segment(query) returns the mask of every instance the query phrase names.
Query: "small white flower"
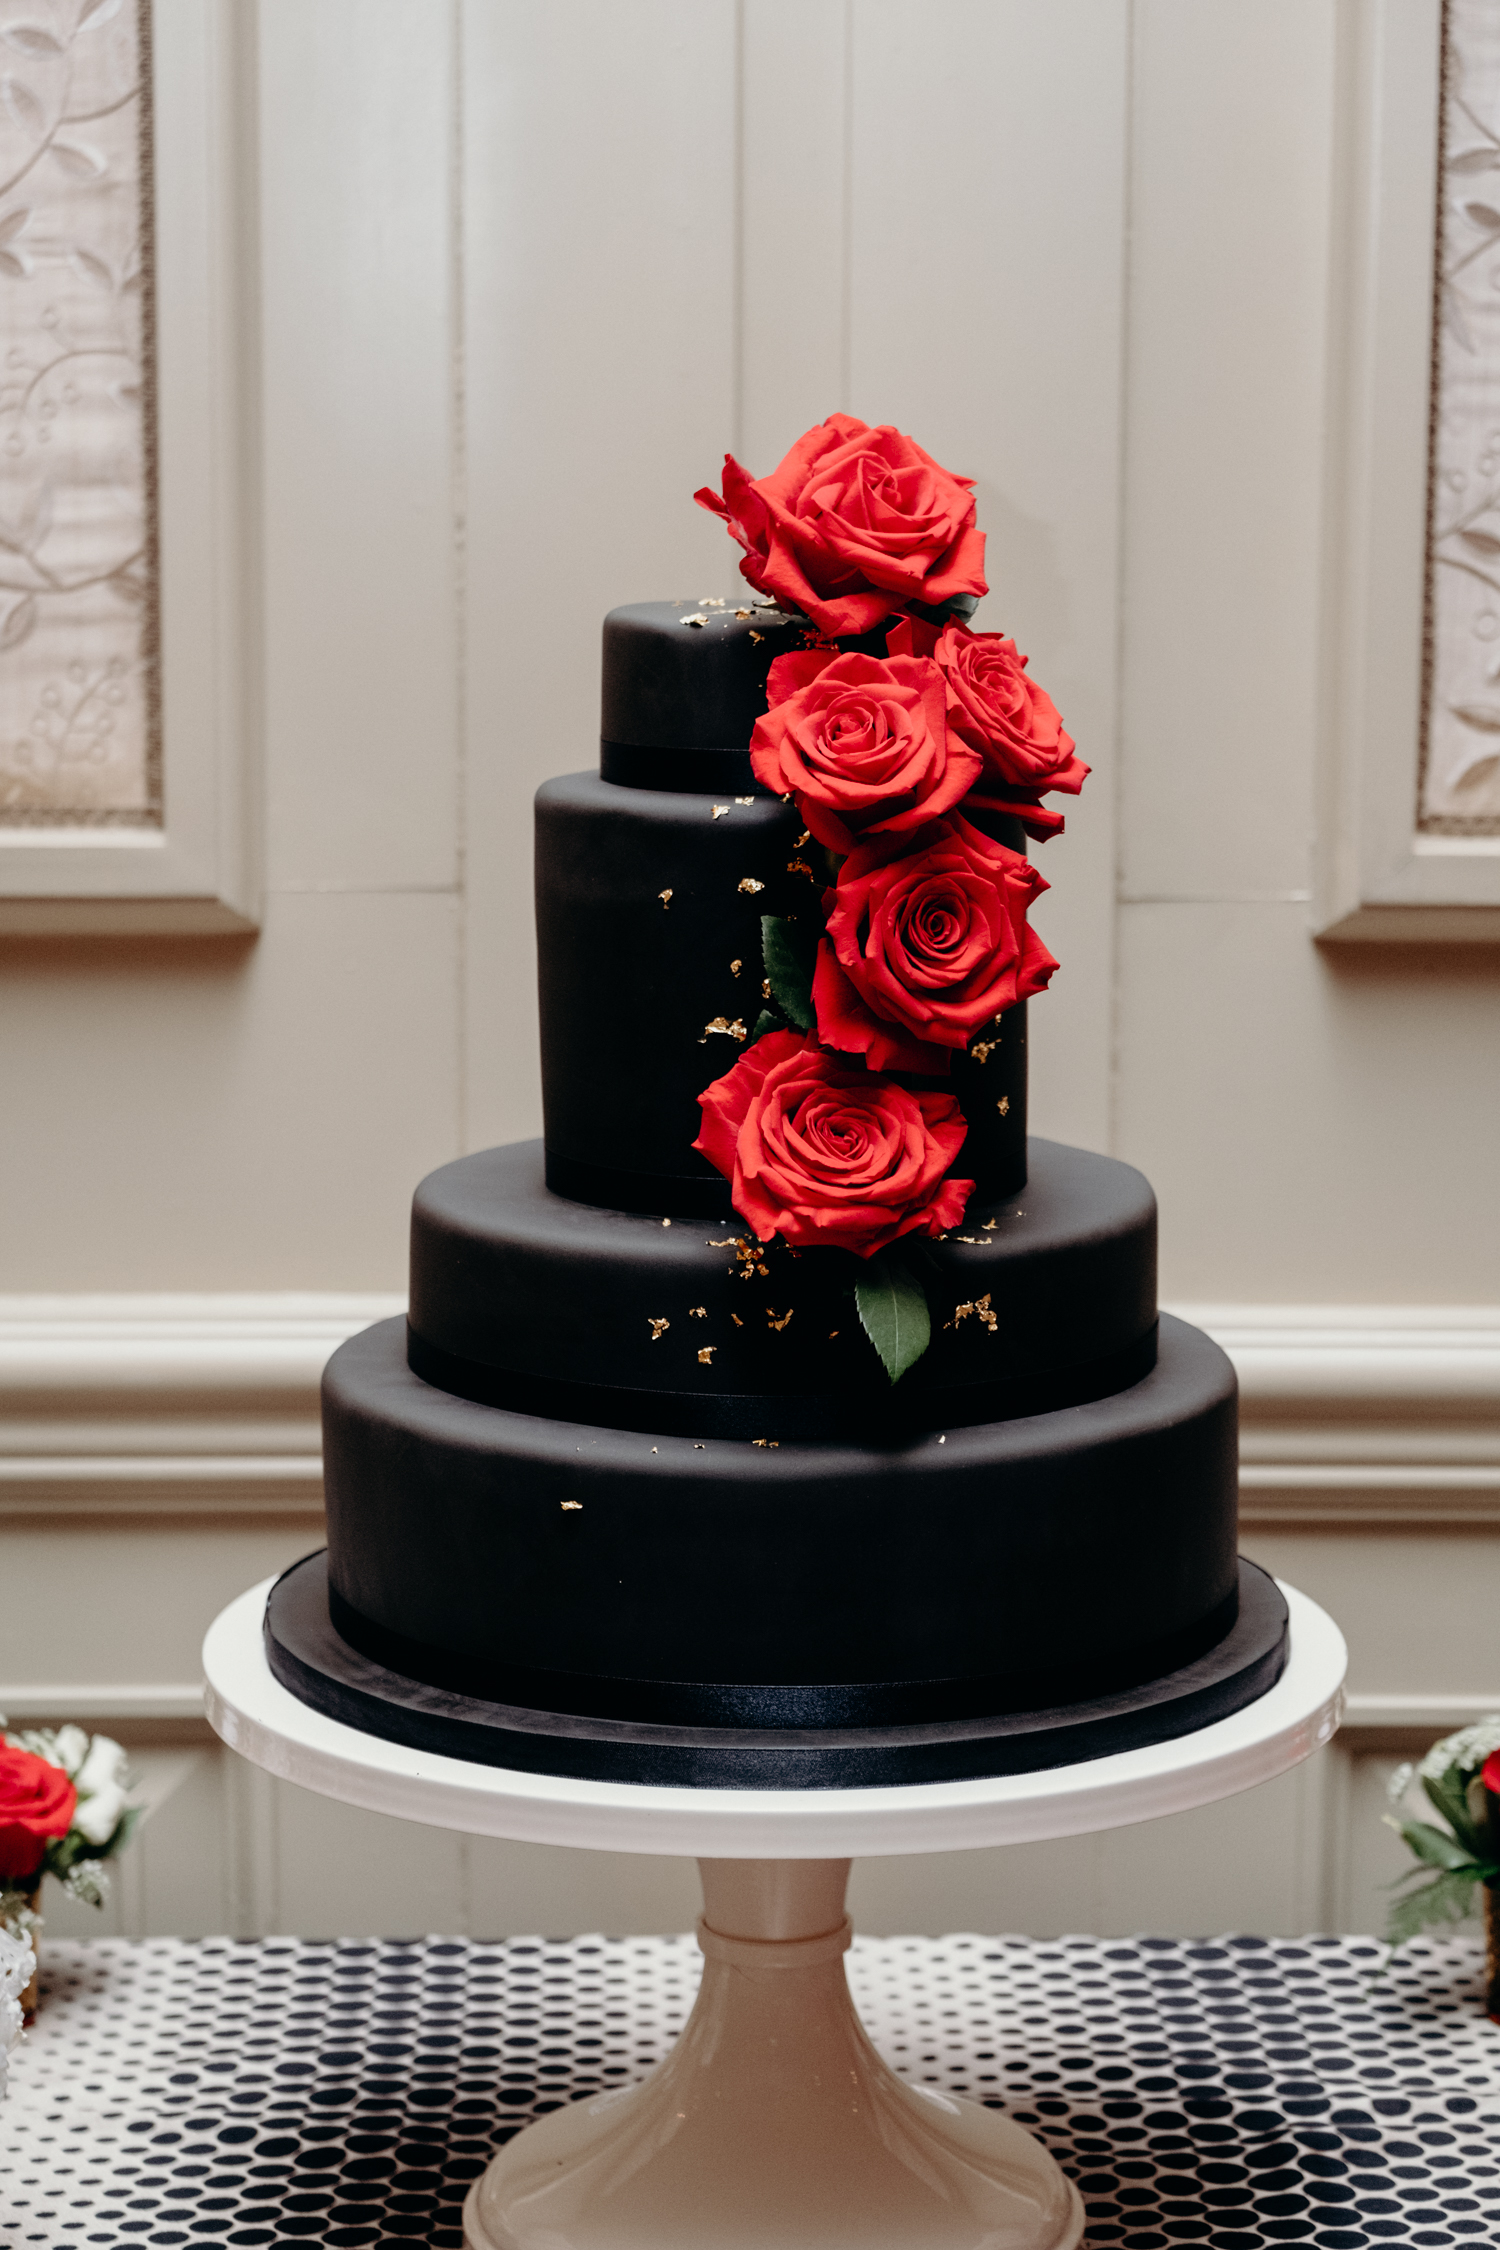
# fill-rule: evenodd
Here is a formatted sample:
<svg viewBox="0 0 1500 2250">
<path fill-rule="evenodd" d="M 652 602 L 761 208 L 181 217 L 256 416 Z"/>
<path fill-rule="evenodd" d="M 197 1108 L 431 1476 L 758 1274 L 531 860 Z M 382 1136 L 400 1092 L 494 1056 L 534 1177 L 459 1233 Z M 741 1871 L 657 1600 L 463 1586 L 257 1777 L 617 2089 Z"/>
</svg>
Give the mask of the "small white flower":
<svg viewBox="0 0 1500 2250">
<path fill-rule="evenodd" d="M 0 1925 L 0 2100 L 4 2097 L 8 2072 L 8 2052 L 20 2035 L 22 2028 L 20 1997 L 35 1970 L 35 1956 L 29 1934 L 17 1935 Z"/>
<path fill-rule="evenodd" d="M 1393 1809 L 1399 1811 L 1413 1780 L 1415 1769 L 1409 1761 L 1398 1766 L 1389 1777 L 1386 1790 L 1387 1800 Z"/>
<path fill-rule="evenodd" d="M 119 1743 L 104 1735 L 96 1735 L 88 1746 L 87 1754 L 79 1768 L 70 1767 L 80 1796 L 85 1797 L 109 1788 L 123 1788 L 127 1785 L 126 1754 Z"/>
<path fill-rule="evenodd" d="M 76 1777 L 89 1755 L 90 1739 L 86 1731 L 74 1724 L 67 1724 L 56 1732 L 50 1749 L 40 1753 L 50 1762 L 59 1766 L 71 1777 Z"/>
<path fill-rule="evenodd" d="M 110 1784 L 85 1797 L 80 1796 L 71 1825 L 92 1844 L 104 1845 L 116 1829 L 125 1809 L 126 1791 L 117 1784 Z"/>
<path fill-rule="evenodd" d="M 1421 1760 L 1418 1771 L 1423 1779 L 1440 1780 L 1450 1767 L 1457 1766 L 1467 1776 L 1477 1771 L 1493 1751 L 1500 1749 L 1500 1714 L 1492 1713 L 1440 1740 Z"/>
</svg>

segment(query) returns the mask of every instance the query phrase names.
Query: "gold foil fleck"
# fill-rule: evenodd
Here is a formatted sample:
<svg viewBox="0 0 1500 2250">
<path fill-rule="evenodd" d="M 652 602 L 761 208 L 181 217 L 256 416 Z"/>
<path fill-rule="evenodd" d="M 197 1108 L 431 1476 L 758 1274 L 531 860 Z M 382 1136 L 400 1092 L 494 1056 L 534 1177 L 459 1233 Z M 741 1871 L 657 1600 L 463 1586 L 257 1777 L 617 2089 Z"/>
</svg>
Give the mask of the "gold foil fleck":
<svg viewBox="0 0 1500 2250">
<path fill-rule="evenodd" d="M 953 1238 L 960 1242 L 974 1246 L 983 1246 L 981 1238 L 959 1234 Z"/>
<path fill-rule="evenodd" d="M 740 975 L 743 965 L 742 959 L 733 959 L 730 964 L 731 974 L 737 978 Z"/>
<path fill-rule="evenodd" d="M 976 1042 L 969 1051 L 975 1062 L 981 1066 L 987 1061 L 989 1056 L 999 1044 L 998 1040 Z"/>
<path fill-rule="evenodd" d="M 741 608 L 734 612 L 735 618 L 742 620 L 748 620 L 754 613 L 752 610 Z"/>
<path fill-rule="evenodd" d="M 739 1043 L 747 1037 L 747 1030 L 742 1020 L 737 1018 L 731 1021 L 720 1015 L 705 1025 L 705 1036 L 712 1034 L 721 1034 L 729 1036 Z"/>
<path fill-rule="evenodd" d="M 1008 1096 L 1003 1096 L 998 1099 L 997 1105 L 998 1113 L 1002 1116 L 1008 1115 L 1009 1109 L 1009 1101 Z"/>
<path fill-rule="evenodd" d="M 742 893 L 749 895 L 755 895 L 764 890 L 765 884 L 761 881 L 751 877 L 742 878 L 738 885 L 738 890 Z"/>
<path fill-rule="evenodd" d="M 998 1223 L 994 1217 L 983 1223 L 983 1232 L 994 1231 Z"/>
<path fill-rule="evenodd" d="M 744 1324 L 740 1316 L 731 1313 L 730 1317 L 734 1325 L 742 1328 Z"/>
<path fill-rule="evenodd" d="M 812 879 L 813 871 L 805 861 L 799 858 L 795 858 L 787 863 L 787 872 L 795 874 L 800 874 Z"/>
<path fill-rule="evenodd" d="M 769 1449 L 778 1449 L 779 1441 L 758 1438 L 751 1441 L 754 1446 Z"/>
<path fill-rule="evenodd" d="M 673 889 L 669 887 L 661 891 L 658 895 L 661 902 L 665 908 L 669 906 L 674 894 Z"/>
<path fill-rule="evenodd" d="M 962 1323 L 963 1319 L 974 1313 L 975 1306 L 972 1300 L 958 1304 L 955 1308 L 953 1323 L 954 1327 Z"/>
<path fill-rule="evenodd" d="M 811 832 L 805 828 L 795 841 L 794 849 L 800 850 L 811 841 Z"/>
<path fill-rule="evenodd" d="M 706 1308 L 702 1306 L 689 1308 L 689 1317 L 706 1317 Z"/>
<path fill-rule="evenodd" d="M 769 978 L 763 978 L 761 988 L 762 997 L 768 1002 L 772 1001 L 774 997 Z"/>
<path fill-rule="evenodd" d="M 697 1356 L 699 1363 L 705 1365 L 711 1365 L 716 1347 L 708 1346 L 699 1349 Z"/>
<path fill-rule="evenodd" d="M 748 637 L 753 643 L 758 644 L 763 641 L 764 635 L 752 629 Z"/>
<path fill-rule="evenodd" d="M 713 820 L 726 816 L 731 809 L 730 805 L 714 803 L 711 809 L 711 816 Z"/>
<path fill-rule="evenodd" d="M 829 1340 L 835 1340 L 840 1332 L 838 1331 L 833 1331 L 829 1333 Z"/>
<path fill-rule="evenodd" d="M 789 1308 L 787 1312 L 779 1318 L 774 1313 L 771 1308 L 767 1307 L 768 1324 L 774 1330 L 779 1332 L 785 1329 L 793 1315 L 794 1308 Z"/>
<path fill-rule="evenodd" d="M 743 796 L 736 796 L 735 803 L 744 806 L 751 806 L 754 802 L 753 796 L 745 795 Z"/>
<path fill-rule="evenodd" d="M 738 1238 L 732 1237 L 720 1240 L 708 1239 L 705 1246 L 712 1247 L 737 1246 Z"/>
<path fill-rule="evenodd" d="M 672 1223 L 670 1217 L 664 1217 L 661 1222 L 663 1228 L 669 1228 Z"/>
<path fill-rule="evenodd" d="M 573 1500 L 565 1500 L 560 1503 L 561 1511 L 566 1512 L 581 1512 L 583 1504 Z"/>
<path fill-rule="evenodd" d="M 991 1293 L 987 1293 L 976 1301 L 975 1310 L 980 1320 L 992 1334 L 997 1333 L 998 1327 L 997 1315 L 991 1308 Z"/>
<path fill-rule="evenodd" d="M 658 1341 L 667 1330 L 670 1324 L 668 1318 L 647 1316 L 652 1333 L 652 1342 Z"/>
<path fill-rule="evenodd" d="M 706 625 L 707 621 L 706 616 L 700 613 L 693 613 L 678 619 L 681 625 L 700 628 Z"/>
</svg>

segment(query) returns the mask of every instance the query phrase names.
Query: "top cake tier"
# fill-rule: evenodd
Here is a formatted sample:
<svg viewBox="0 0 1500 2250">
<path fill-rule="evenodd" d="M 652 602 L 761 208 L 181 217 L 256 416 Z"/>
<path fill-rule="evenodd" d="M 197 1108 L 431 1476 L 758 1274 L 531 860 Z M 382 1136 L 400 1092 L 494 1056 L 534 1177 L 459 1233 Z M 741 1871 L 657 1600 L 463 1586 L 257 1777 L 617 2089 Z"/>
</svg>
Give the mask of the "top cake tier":
<svg viewBox="0 0 1500 2250">
<path fill-rule="evenodd" d="M 554 1192 L 600 1206 L 640 1212 L 729 1218 L 729 1183 L 696 1151 L 702 1089 L 733 1066 L 763 1008 L 762 916 L 820 919 L 819 900 L 832 871 L 793 807 L 754 783 L 747 745 L 765 707 L 768 665 L 805 637 L 773 610 L 701 601 L 695 604 L 639 603 L 611 611 L 603 626 L 601 774 L 573 774 L 545 784 L 537 794 L 535 883 L 547 1181 Z M 946 1082 L 971 1120 L 963 1163 L 983 1203 L 1014 1193 L 1026 1180 L 1025 1004 L 1014 1007 L 982 1056 L 955 1055 Z M 1004 819 L 990 823 L 1011 844 L 1022 838 Z"/>
<path fill-rule="evenodd" d="M 624 605 L 608 613 L 603 628 L 600 771 L 603 779 L 626 786 L 671 791 L 758 793 L 747 750 L 755 723 L 767 707 L 766 682 L 771 661 L 801 644 L 802 632 L 777 611 L 747 597 L 741 600 L 710 597 L 688 602 L 647 602 Z"/>
</svg>

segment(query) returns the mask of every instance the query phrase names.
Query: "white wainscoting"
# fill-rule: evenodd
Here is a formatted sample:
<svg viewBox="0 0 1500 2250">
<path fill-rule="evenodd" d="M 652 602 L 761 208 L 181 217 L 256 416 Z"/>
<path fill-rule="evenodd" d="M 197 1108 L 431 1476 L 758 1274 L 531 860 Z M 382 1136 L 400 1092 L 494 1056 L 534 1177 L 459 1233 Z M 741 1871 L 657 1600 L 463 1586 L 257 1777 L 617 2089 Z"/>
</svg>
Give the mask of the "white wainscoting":
<svg viewBox="0 0 1500 2250">
<path fill-rule="evenodd" d="M 385 1296 L 0 1297 L 0 1578 L 6 1590 L 0 1705 L 13 1722 L 70 1718 L 107 1725 L 129 1742 L 153 1809 L 103 1919 L 53 1899 L 57 1928 L 145 1933 L 453 1929 L 485 1933 L 681 1928 L 694 1912 L 691 1870 L 681 1863 L 468 1840 L 357 1812 L 275 1783 L 219 1748 L 200 1719 L 198 1648 L 207 1622 L 235 1592 L 321 1543 L 317 1381 L 330 1349 L 359 1327 L 402 1308 Z M 1339 1742 L 1302 1770 L 1221 1807 L 1072 1843 L 867 1863 L 855 1876 L 861 1925 L 874 1931 L 1015 1927 L 1033 1931 L 1378 1928 L 1400 1852 L 1379 1820 L 1385 1775 L 1398 1756 L 1500 1701 L 1500 1653 L 1491 1627 L 1500 1539 L 1500 1308 L 1199 1306 L 1175 1307 L 1211 1330 L 1236 1360 L 1242 1387 L 1242 1517 L 1246 1550 L 1311 1592 L 1337 1615 L 1352 1644 L 1350 1722 Z"/>
</svg>

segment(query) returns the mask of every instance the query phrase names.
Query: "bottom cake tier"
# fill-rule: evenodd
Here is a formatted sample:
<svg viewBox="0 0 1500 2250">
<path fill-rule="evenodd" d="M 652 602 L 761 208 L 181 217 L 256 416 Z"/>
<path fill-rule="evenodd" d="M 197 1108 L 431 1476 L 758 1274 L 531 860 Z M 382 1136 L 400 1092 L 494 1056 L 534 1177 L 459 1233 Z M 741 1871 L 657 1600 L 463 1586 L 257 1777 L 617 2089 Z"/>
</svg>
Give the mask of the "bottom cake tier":
<svg viewBox="0 0 1500 2250">
<path fill-rule="evenodd" d="M 1200 1332 L 1164 1317 L 1155 1368 L 1124 1391 L 1052 1412 L 877 1443 L 705 1440 L 563 1422 L 454 1397 L 411 1372 L 400 1321 L 385 1322 L 342 1347 L 325 1376 L 324 1420 L 329 1556 L 288 1575 L 271 1604 L 270 1659 L 288 1686 L 326 1709 L 411 1743 L 538 1770 L 740 1786 L 819 1786 L 1026 1770 L 1184 1731 L 1264 1692 L 1284 1661 L 1284 1614 L 1270 1582 L 1236 1564 L 1235 1376 L 1223 1353 Z"/>
</svg>

